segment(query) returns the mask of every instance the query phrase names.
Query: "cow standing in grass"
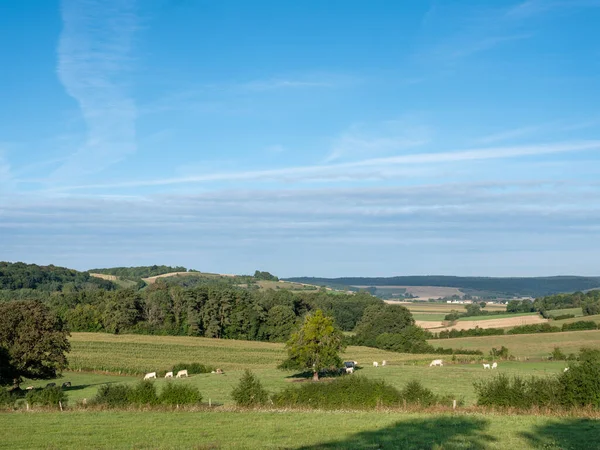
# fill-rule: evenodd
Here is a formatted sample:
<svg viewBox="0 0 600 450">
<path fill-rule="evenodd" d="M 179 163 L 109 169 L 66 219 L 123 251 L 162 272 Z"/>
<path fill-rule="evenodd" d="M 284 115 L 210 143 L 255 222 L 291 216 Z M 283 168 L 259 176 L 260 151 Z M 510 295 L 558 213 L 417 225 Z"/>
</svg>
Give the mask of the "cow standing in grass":
<svg viewBox="0 0 600 450">
<path fill-rule="evenodd" d="M 429 366 L 431 367 L 436 366 L 442 367 L 443 365 L 443 360 L 440 359 L 436 359 L 431 362 Z"/>
</svg>

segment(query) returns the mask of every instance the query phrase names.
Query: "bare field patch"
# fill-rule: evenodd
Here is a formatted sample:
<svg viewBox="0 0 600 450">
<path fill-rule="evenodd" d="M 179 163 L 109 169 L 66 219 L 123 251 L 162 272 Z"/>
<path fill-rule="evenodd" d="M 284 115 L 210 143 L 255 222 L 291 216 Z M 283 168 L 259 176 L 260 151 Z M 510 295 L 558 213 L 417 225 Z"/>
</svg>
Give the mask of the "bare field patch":
<svg viewBox="0 0 600 450">
<path fill-rule="evenodd" d="M 404 289 L 406 293 L 410 294 L 417 297 L 417 299 L 427 300 L 430 298 L 438 299 L 436 298 L 450 297 L 454 295 L 462 296 L 465 294 L 460 289 L 451 287 L 421 286 L 404 286 L 397 285 L 393 286 L 374 286 L 378 289 L 386 290 L 395 289 Z M 353 286 L 359 288 L 364 288 L 373 287 L 373 286 Z"/>
<path fill-rule="evenodd" d="M 545 319 L 536 314 L 537 315 L 532 315 L 513 317 L 508 317 L 496 319 L 474 320 L 470 320 L 458 321 L 455 325 L 443 328 L 437 331 L 452 330 L 463 330 L 472 329 L 477 327 L 482 328 L 506 328 L 524 325 L 547 323 L 549 319 Z"/>
<path fill-rule="evenodd" d="M 89 275 L 93 277 L 110 281 L 115 281 L 117 280 L 117 276 L 113 275 L 96 273 L 89 273 Z"/>
</svg>

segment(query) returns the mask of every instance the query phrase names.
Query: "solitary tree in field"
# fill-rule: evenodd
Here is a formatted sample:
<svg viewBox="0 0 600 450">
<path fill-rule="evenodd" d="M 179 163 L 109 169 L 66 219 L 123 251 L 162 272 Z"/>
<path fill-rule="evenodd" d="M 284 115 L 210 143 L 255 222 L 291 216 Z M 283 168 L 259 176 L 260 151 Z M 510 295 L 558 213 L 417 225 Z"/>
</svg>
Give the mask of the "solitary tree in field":
<svg viewBox="0 0 600 450">
<path fill-rule="evenodd" d="M 331 367 L 338 367 L 342 364 L 339 354 L 344 348 L 342 332 L 335 326 L 333 318 L 324 315 L 321 310 L 316 310 L 313 314 L 309 315 L 305 318 L 304 323 L 300 330 L 292 334 L 286 345 L 288 353 L 288 359 L 282 363 L 282 367 L 298 369 L 308 369 L 313 371 L 313 380 L 318 381 L 319 377 L 319 371 Z"/>
<path fill-rule="evenodd" d="M 47 379 L 56 377 L 59 372 L 67 367 L 67 361 L 65 353 L 69 351 L 68 333 L 61 320 L 44 305 L 36 301 L 14 301 L 0 304 L 0 384 L 8 384 L 13 383 L 17 388 L 23 377 L 35 379 Z"/>
</svg>

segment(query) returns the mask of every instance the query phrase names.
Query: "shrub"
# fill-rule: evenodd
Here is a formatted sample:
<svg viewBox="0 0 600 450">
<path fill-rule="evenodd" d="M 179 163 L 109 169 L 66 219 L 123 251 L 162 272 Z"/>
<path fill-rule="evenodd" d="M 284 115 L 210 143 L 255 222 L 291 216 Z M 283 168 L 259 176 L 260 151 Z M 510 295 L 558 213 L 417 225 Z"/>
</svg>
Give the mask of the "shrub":
<svg viewBox="0 0 600 450">
<path fill-rule="evenodd" d="M 373 408 L 379 406 L 396 406 L 400 404 L 402 399 L 400 392 L 395 388 L 380 380 L 374 380 L 359 376 L 349 376 L 336 379 L 330 382 L 304 383 L 300 387 L 290 386 L 272 397 L 273 403 L 277 406 L 295 407 L 294 406 L 315 408 L 332 409 L 347 408 L 356 409 Z"/>
<path fill-rule="evenodd" d="M 555 320 L 563 320 L 573 318 L 576 316 L 572 314 L 561 314 L 563 315 L 559 315 L 552 317 Z"/>
<path fill-rule="evenodd" d="M 551 354 L 551 359 L 554 360 L 565 360 L 568 358 L 567 357 L 562 351 L 559 347 L 555 346 Z"/>
<path fill-rule="evenodd" d="M 167 383 L 161 393 L 159 399 L 160 403 L 168 405 L 192 405 L 201 403 L 202 399 L 202 395 L 197 388 L 184 384 Z"/>
<path fill-rule="evenodd" d="M 119 407 L 126 406 L 129 401 L 129 394 L 132 389 L 130 386 L 119 384 L 108 384 L 100 386 L 96 395 L 92 400 L 92 403 L 112 407 Z"/>
<path fill-rule="evenodd" d="M 600 350 L 582 349 L 579 358 L 579 363 L 575 363 L 570 365 L 569 371 L 562 373 L 559 378 L 561 384 L 563 389 L 561 397 L 561 403 L 565 406 L 586 406 L 591 405 L 595 407 L 600 407 Z"/>
<path fill-rule="evenodd" d="M 43 406 L 59 406 L 60 401 L 64 406 L 67 401 L 67 396 L 62 390 L 59 386 L 52 386 L 39 390 L 32 390 L 27 393 L 26 397 L 26 401 L 32 406 L 36 405 Z"/>
<path fill-rule="evenodd" d="M 269 394 L 263 387 L 260 381 L 250 370 L 246 369 L 237 387 L 232 392 L 232 397 L 238 406 L 253 406 L 265 404 L 269 398 Z"/>
<path fill-rule="evenodd" d="M 6 389 L 0 388 L 0 406 L 8 406 L 12 405 L 15 401 L 17 397 L 14 393 L 11 392 Z"/>
<path fill-rule="evenodd" d="M 173 366 L 172 370 L 175 374 L 181 370 L 187 370 L 189 375 L 195 374 L 210 373 L 216 370 L 216 368 L 199 363 L 179 363 Z"/>
<path fill-rule="evenodd" d="M 561 389 L 560 383 L 555 377 L 537 378 L 533 377 L 529 379 L 525 379 L 519 376 L 515 376 L 511 378 L 505 374 L 501 374 L 489 380 L 482 380 L 474 383 L 476 394 L 477 392 L 477 404 L 483 406 L 509 407 L 520 408 L 530 408 L 534 406 L 551 406 L 555 404 L 560 395 Z"/>
<path fill-rule="evenodd" d="M 502 345 L 500 349 L 492 348 L 489 353 L 492 358 L 503 359 L 508 359 L 509 357 L 509 349 Z"/>
<path fill-rule="evenodd" d="M 534 324 L 518 326 L 511 329 L 507 331 L 507 334 L 531 334 L 538 333 L 559 332 L 562 330 L 558 327 L 551 326 L 547 322 L 542 324 Z"/>
<path fill-rule="evenodd" d="M 588 330 L 596 330 L 598 327 L 596 323 L 592 321 L 578 321 L 571 323 L 562 325 L 562 331 L 567 331 Z"/>
<path fill-rule="evenodd" d="M 417 381 L 413 380 L 408 383 L 400 392 L 402 398 L 406 403 L 413 404 L 418 404 L 422 406 L 430 406 L 437 403 L 438 399 L 436 395 L 430 390 L 424 387 Z"/>
<path fill-rule="evenodd" d="M 155 386 L 151 381 L 144 380 L 139 382 L 128 391 L 126 398 L 128 403 L 140 406 L 145 405 L 154 405 L 158 403 L 158 398 Z"/>
</svg>

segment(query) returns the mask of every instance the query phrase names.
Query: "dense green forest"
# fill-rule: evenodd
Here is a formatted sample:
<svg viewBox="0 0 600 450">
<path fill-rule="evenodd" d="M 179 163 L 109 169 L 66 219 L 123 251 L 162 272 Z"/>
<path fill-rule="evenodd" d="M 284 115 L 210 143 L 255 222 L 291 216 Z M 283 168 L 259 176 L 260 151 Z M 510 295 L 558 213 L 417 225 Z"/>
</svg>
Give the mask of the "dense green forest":
<svg viewBox="0 0 600 450">
<path fill-rule="evenodd" d="M 91 269 L 87 272 L 100 274 L 113 275 L 130 279 L 145 278 L 176 272 L 188 272 L 187 268 L 179 266 L 174 267 L 161 265 L 160 266 L 154 265 L 152 266 L 122 267 L 107 268 L 99 269 Z"/>
<path fill-rule="evenodd" d="M 116 288 L 112 282 L 92 277 L 88 273 L 51 265 L 47 266 L 40 266 L 33 264 L 0 262 L 0 290 L 34 290 L 46 292 L 99 289 L 111 290 Z"/>
<path fill-rule="evenodd" d="M 467 291 L 483 292 L 510 297 L 540 297 L 554 294 L 588 290 L 600 287 L 600 277 L 558 276 L 554 277 L 508 278 L 434 276 L 399 276 L 397 277 L 373 278 L 360 277 L 326 278 L 300 277 L 288 278 L 284 280 L 332 287 L 369 286 L 423 286 L 452 287 Z"/>
</svg>

